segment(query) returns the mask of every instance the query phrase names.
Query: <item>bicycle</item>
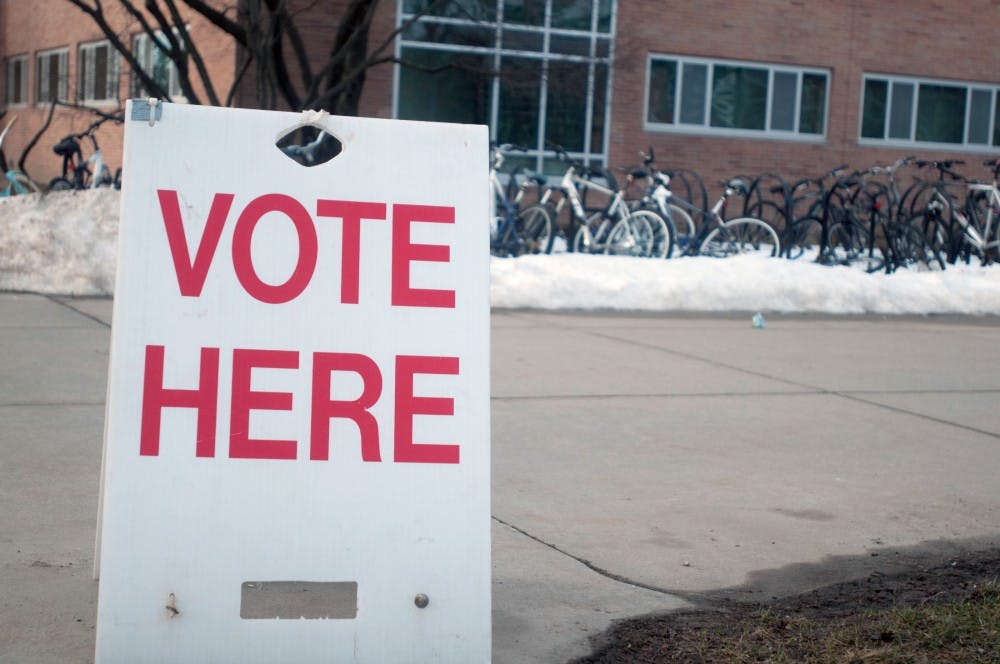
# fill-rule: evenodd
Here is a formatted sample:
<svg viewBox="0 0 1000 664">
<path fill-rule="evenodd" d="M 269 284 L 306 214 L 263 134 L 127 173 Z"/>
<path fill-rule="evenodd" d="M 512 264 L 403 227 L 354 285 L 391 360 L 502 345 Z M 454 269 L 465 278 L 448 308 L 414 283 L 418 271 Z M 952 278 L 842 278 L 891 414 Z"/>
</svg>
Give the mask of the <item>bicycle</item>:
<svg viewBox="0 0 1000 664">
<path fill-rule="evenodd" d="M 823 218 L 823 208 L 827 193 L 826 179 L 839 177 L 847 168 L 845 164 L 827 172 L 816 178 L 803 178 L 792 184 L 787 183 L 779 177 L 771 175 L 760 177 L 750 189 L 758 191 L 758 201 L 746 209 L 746 214 L 783 229 L 779 236 L 782 248 L 781 255 L 792 260 L 798 259 L 807 254 L 818 257 L 822 240 Z M 767 190 L 778 198 L 774 200 L 765 199 L 760 193 L 763 177 L 775 179 L 778 183 Z"/>
<path fill-rule="evenodd" d="M 37 193 L 39 190 L 38 186 L 22 171 L 14 169 L 9 169 L 2 148 L 4 141 L 16 119 L 14 117 L 0 133 L 0 171 L 4 172 L 6 183 L 0 190 L 0 198 L 16 195 L 24 195 L 30 193 Z"/>
<path fill-rule="evenodd" d="M 672 180 L 671 174 L 657 169 L 654 149 L 650 145 L 648 153 L 639 153 L 643 160 L 643 166 L 629 171 L 629 177 L 634 181 L 645 181 L 647 185 L 643 196 L 630 204 L 633 210 L 652 210 L 659 214 L 666 222 L 669 236 L 666 240 L 665 258 L 670 258 L 676 244 L 687 244 L 696 232 L 696 224 L 687 210 L 672 202 L 674 194 L 670 187 Z"/>
<path fill-rule="evenodd" d="M 775 230 L 766 222 L 756 217 L 742 216 L 727 221 L 723 216 L 729 200 L 734 195 L 746 196 L 749 191 L 747 184 L 738 177 L 727 181 L 722 181 L 723 192 L 710 210 L 703 210 L 676 196 L 671 197 L 674 204 L 702 217 L 704 221 L 699 227 L 696 234 L 680 247 L 683 255 L 721 257 L 726 257 L 738 254 L 763 254 L 773 257 L 779 256 L 781 251 L 781 243 Z"/>
<path fill-rule="evenodd" d="M 887 167 L 875 166 L 840 179 L 827 193 L 822 217 L 823 234 L 818 262 L 825 264 L 846 265 L 860 263 L 867 272 L 885 271 L 891 273 L 901 268 L 917 265 L 922 269 L 943 268 L 944 263 L 913 220 L 913 215 L 907 212 L 907 201 L 913 201 L 913 186 L 900 196 L 895 175 L 899 168 L 915 162 L 914 157 L 903 157 Z M 875 179 L 885 175 L 885 180 Z"/>
<path fill-rule="evenodd" d="M 572 159 L 561 147 L 554 146 L 556 156 L 568 165 L 558 188 L 563 195 L 555 209 L 556 216 L 568 200 L 570 207 L 569 235 L 573 238 L 570 247 L 573 252 L 663 258 L 671 246 L 673 236 L 665 220 L 658 214 L 650 210 L 630 210 L 623 193 L 611 173 L 605 169 L 590 167 Z M 588 211 L 584 206 L 581 190 L 585 193 L 594 192 L 607 197 L 608 205 Z M 608 186 L 597 184 L 593 178 L 603 178 Z"/>
<path fill-rule="evenodd" d="M 533 186 L 543 187 L 545 179 L 531 172 L 517 185 L 515 173 L 510 174 L 510 184 L 516 193 L 511 197 L 509 188 L 504 187 L 499 176 L 507 152 L 524 149 L 509 143 L 492 149 L 492 160 L 489 178 L 496 205 L 495 226 L 491 231 L 490 248 L 492 256 L 515 257 L 527 254 L 551 253 L 554 238 L 552 217 L 547 206 L 541 202 L 521 208 L 520 204 L 526 190 Z"/>
<path fill-rule="evenodd" d="M 105 117 L 93 123 L 83 132 L 67 135 L 53 147 L 53 152 L 62 158 L 62 170 L 60 176 L 52 179 L 49 183 L 49 191 L 78 190 L 108 186 L 120 187 L 122 169 L 118 169 L 113 177 L 105 162 L 94 134 L 99 127 L 110 118 Z M 84 160 L 79 140 L 89 138 L 93 149 L 91 156 Z"/>
<path fill-rule="evenodd" d="M 991 169 L 994 181 L 990 184 L 967 180 L 950 169 L 955 161 L 937 162 L 918 162 L 922 166 L 932 166 L 940 171 L 939 181 L 931 183 L 931 197 L 925 208 L 914 215 L 914 223 L 923 230 L 925 238 L 936 240 L 935 248 L 945 247 L 948 262 L 954 264 L 962 256 L 968 264 L 973 254 L 978 257 L 982 265 L 986 265 L 1000 258 L 1000 187 L 1000 159 L 983 161 L 983 165 Z M 965 187 L 967 194 L 964 205 L 956 206 L 946 187 L 957 185 Z M 946 174 L 955 182 L 943 182 Z"/>
</svg>

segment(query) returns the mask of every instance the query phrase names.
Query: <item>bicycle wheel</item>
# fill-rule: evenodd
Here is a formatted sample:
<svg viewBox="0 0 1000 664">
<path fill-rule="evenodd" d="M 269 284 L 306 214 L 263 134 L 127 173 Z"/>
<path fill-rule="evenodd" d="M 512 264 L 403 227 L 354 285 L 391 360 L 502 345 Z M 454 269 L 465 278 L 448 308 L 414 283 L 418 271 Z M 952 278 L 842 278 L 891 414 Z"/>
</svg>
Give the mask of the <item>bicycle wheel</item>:
<svg viewBox="0 0 1000 664">
<path fill-rule="evenodd" d="M 74 185 L 70 181 L 63 177 L 59 177 L 50 181 L 48 191 L 65 191 L 74 189 Z"/>
<path fill-rule="evenodd" d="M 650 257 L 653 249 L 654 241 L 654 231 L 647 218 L 636 212 L 629 217 L 621 219 L 614 225 L 608 235 L 607 241 L 604 247 L 604 253 L 608 255 L 621 255 L 639 257 Z"/>
<path fill-rule="evenodd" d="M 816 261 L 825 265 L 859 266 L 869 273 L 880 271 L 888 268 L 889 263 L 881 246 L 876 244 L 867 249 L 862 229 L 859 225 L 846 221 L 833 224 L 829 229 L 827 244 L 822 250 Z"/>
<path fill-rule="evenodd" d="M 26 194 L 39 191 L 38 186 L 26 175 L 20 171 L 12 170 L 6 173 L 6 177 L 9 183 L 8 188 L 9 195 L 18 194 Z"/>
<path fill-rule="evenodd" d="M 772 227 L 761 220 L 748 217 L 741 217 L 724 222 L 707 235 L 699 248 L 699 254 L 716 257 L 726 257 L 737 254 L 756 254 L 775 257 L 780 254 L 780 240 Z"/>
<path fill-rule="evenodd" d="M 931 270 L 943 270 L 946 265 L 936 232 L 938 228 L 933 220 L 926 219 L 922 214 L 913 217 L 907 222 L 901 222 L 891 234 L 890 249 L 892 256 L 892 271 L 901 268 L 913 268 L 924 271 Z"/>
<path fill-rule="evenodd" d="M 696 225 L 692 217 L 687 210 L 677 205 L 672 203 L 668 204 L 669 220 L 673 225 L 675 232 L 674 244 L 678 247 L 678 253 L 683 254 L 685 250 L 694 240 L 697 234 L 697 230 Z"/>
<path fill-rule="evenodd" d="M 547 208 L 542 205 L 534 204 L 519 212 L 515 220 L 514 228 L 520 240 L 518 244 L 522 250 L 520 254 L 528 254 L 551 253 L 554 237 L 552 218 Z"/>
<path fill-rule="evenodd" d="M 786 258 L 795 260 L 805 256 L 809 259 L 818 258 L 820 245 L 822 237 L 822 221 L 815 217 L 805 217 L 794 222 L 788 226 L 782 240 L 782 249 Z"/>
<path fill-rule="evenodd" d="M 652 244 L 649 255 L 654 258 L 669 258 L 673 252 L 676 234 L 672 222 L 653 210 L 639 210 L 632 213 L 633 217 L 639 216 L 646 220 L 652 231 Z"/>
<path fill-rule="evenodd" d="M 593 235 L 587 224 L 582 224 L 578 229 L 573 238 L 572 247 L 574 253 L 594 253 L 596 245 Z"/>
</svg>

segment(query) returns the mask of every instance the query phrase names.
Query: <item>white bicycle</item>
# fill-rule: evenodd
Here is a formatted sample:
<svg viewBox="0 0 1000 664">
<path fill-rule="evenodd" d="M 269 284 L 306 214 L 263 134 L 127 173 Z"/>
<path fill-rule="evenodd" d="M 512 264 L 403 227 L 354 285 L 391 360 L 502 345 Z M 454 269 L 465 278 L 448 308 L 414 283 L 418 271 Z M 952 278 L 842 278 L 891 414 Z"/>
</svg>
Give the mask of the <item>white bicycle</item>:
<svg viewBox="0 0 1000 664">
<path fill-rule="evenodd" d="M 612 174 L 605 169 L 586 166 L 574 160 L 561 148 L 556 148 L 557 156 L 569 164 L 558 189 L 564 194 L 555 208 L 556 217 L 568 200 L 570 207 L 570 225 L 571 247 L 574 252 L 661 258 L 665 257 L 673 244 L 673 235 L 666 221 L 658 214 L 650 210 L 630 210 Z M 586 209 L 583 202 L 582 192 L 593 192 L 608 199 L 607 205 L 591 210 Z M 603 179 L 607 186 L 596 183 L 595 178 Z"/>
</svg>

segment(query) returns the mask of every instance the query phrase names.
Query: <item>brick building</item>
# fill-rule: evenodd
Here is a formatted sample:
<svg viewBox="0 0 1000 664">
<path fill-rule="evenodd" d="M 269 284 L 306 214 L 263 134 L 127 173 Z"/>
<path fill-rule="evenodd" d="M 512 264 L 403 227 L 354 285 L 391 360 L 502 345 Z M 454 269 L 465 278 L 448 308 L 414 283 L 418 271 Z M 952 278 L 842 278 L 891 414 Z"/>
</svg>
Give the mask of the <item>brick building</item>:
<svg viewBox="0 0 1000 664">
<path fill-rule="evenodd" d="M 963 3 L 790 0 L 657 2 L 653 0 L 457 0 L 416 19 L 394 42 L 396 58 L 417 66 L 381 65 L 369 70 L 360 113 L 373 116 L 488 123 L 494 140 L 527 146 L 524 164 L 554 174 L 560 166 L 544 148 L 554 142 L 593 164 L 631 165 L 640 151 L 654 145 L 661 165 L 696 169 L 709 182 L 738 173 L 776 172 L 790 177 L 815 175 L 844 162 L 856 167 L 890 163 L 903 154 L 966 159 L 969 174 L 981 174 L 976 162 L 1000 152 L 1000 46 L 994 35 L 1000 12 L 997 0 L 973 0 Z M 14 157 L 44 118 L 51 95 L 112 109 L 132 93 L 133 82 L 104 48 L 99 30 L 64 0 L 0 0 L 0 75 L 8 117 L 19 116 L 5 152 Z M 239 57 L 230 39 L 195 16 L 185 16 L 221 88 L 233 82 Z M 91 119 L 77 111 L 59 110 L 52 128 L 34 152 L 27 166 L 38 179 L 50 178 L 59 163 L 49 149 L 62 134 L 84 127 Z M 302 0 L 304 36 L 319 58 L 328 46 L 343 2 L 313 4 Z M 428 6 L 430 0 L 381 0 L 370 43 L 377 44 Z M 120 163 L 120 127 L 103 129 L 100 142 L 111 165 Z M 123 35 L 138 34 L 138 26 L 125 15 L 115 18 Z M 245 87 L 236 95 L 236 104 L 253 104 Z"/>
<path fill-rule="evenodd" d="M 0 128 L 17 118 L 3 146 L 9 163 L 16 161 L 24 147 L 44 124 L 52 99 L 91 107 L 111 115 L 123 106 L 123 100 L 142 92 L 122 61 L 93 21 L 65 0 L 0 0 L 0 92 L 0 108 L 7 111 L 0 121 Z M 57 105 L 49 128 L 29 154 L 25 168 L 38 182 L 45 182 L 59 174 L 61 161 L 50 149 L 62 136 L 85 130 L 98 116 L 88 112 Z M 216 86 L 225 89 L 234 79 L 236 50 L 219 36 L 219 31 L 186 10 L 182 15 L 193 39 L 199 44 Z M 109 21 L 124 43 L 131 45 L 139 60 L 174 93 L 178 93 L 176 72 L 167 67 L 136 21 L 114 3 L 105 3 Z M 121 163 L 122 126 L 108 122 L 96 133 L 102 152 L 112 169 Z M 85 156 L 90 153 L 90 145 L 83 144 Z"/>
</svg>

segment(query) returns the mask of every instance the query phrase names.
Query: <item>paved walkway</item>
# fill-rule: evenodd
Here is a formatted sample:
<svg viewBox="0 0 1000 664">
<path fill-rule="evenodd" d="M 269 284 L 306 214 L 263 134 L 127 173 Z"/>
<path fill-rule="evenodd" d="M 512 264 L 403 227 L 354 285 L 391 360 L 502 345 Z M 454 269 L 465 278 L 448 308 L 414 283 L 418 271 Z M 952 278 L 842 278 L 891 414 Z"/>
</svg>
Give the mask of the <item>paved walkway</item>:
<svg viewBox="0 0 1000 664">
<path fill-rule="evenodd" d="M 765 330 L 752 330 L 749 316 L 563 314 L 496 312 L 493 317 L 494 662 L 562 662 L 588 651 L 588 639 L 620 617 L 678 608 L 704 594 L 729 590 L 751 598 L 786 593 L 876 570 L 888 571 L 954 549 L 1000 544 L 1000 320 L 970 318 L 828 318 L 769 315 Z M 89 662 L 93 648 L 97 587 L 91 576 L 111 307 L 111 301 L 0 294 L 0 658 L 0 662 Z"/>
</svg>

